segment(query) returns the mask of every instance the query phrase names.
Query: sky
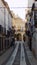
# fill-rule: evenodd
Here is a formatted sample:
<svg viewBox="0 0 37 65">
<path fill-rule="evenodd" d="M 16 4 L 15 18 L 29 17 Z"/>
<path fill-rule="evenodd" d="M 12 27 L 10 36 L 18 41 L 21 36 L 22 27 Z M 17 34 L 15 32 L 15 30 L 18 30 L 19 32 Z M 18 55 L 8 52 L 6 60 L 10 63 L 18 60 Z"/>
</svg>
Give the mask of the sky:
<svg viewBox="0 0 37 65">
<path fill-rule="evenodd" d="M 12 11 L 16 14 L 14 15 L 17 15 L 24 20 L 25 18 L 26 11 L 24 10 L 27 8 L 28 4 L 28 0 L 4 0 L 7 1 L 11 10 L 14 10 Z"/>
</svg>

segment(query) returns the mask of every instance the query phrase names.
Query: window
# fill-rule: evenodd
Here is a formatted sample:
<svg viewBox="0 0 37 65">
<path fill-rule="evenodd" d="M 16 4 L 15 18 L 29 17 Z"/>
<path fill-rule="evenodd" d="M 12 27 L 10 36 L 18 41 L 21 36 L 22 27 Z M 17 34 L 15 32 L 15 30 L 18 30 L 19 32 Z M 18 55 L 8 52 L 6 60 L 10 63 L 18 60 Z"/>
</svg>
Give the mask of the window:
<svg viewBox="0 0 37 65">
<path fill-rule="evenodd" d="M 34 13 L 34 20 L 35 26 L 37 29 L 37 10 L 35 10 Z"/>
</svg>

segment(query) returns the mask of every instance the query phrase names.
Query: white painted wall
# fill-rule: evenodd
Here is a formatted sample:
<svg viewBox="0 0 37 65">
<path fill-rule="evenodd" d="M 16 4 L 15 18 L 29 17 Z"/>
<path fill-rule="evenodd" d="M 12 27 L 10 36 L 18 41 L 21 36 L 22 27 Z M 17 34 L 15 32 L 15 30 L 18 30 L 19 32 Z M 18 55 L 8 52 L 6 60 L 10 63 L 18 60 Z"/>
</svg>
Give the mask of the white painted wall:
<svg viewBox="0 0 37 65">
<path fill-rule="evenodd" d="M 32 7 L 32 5 L 34 2 L 34 0 L 28 0 L 28 7 Z"/>
<path fill-rule="evenodd" d="M 37 7 L 37 1 L 35 1 L 35 7 Z"/>
<path fill-rule="evenodd" d="M 5 10 L 5 21 L 6 27 L 5 25 L 7 31 L 8 29 L 8 11 L 6 7 Z"/>
<path fill-rule="evenodd" d="M 0 26 L 1 24 L 4 28 L 4 7 L 5 7 L 1 0 L 0 1 Z"/>
<path fill-rule="evenodd" d="M 5 24 L 6 28 L 6 34 L 8 29 L 9 31 L 9 28 L 13 27 L 12 26 L 12 19 L 10 14 L 7 8 L 5 8 L 5 18 L 6 26 Z"/>
<path fill-rule="evenodd" d="M 8 26 L 11 28 L 12 22 L 11 24 L 12 20 L 11 15 L 10 15 L 8 10 L 5 6 L 1 0 L 0 1 L 0 25 L 1 25 L 6 28 L 7 31 L 9 29 Z"/>
<path fill-rule="evenodd" d="M 9 22 L 8 23 L 10 29 L 12 26 L 12 18 L 10 14 L 9 15 Z"/>
</svg>

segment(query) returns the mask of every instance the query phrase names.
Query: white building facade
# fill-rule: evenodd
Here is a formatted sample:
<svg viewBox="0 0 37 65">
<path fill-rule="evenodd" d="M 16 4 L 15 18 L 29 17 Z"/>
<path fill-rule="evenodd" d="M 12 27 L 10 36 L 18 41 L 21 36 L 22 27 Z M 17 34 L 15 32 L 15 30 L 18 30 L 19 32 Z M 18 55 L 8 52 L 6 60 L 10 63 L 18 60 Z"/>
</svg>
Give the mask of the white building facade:
<svg viewBox="0 0 37 65">
<path fill-rule="evenodd" d="M 8 30 L 9 32 L 9 28 L 13 29 L 12 28 L 12 16 L 8 5 L 7 2 L 3 2 L 5 3 L 4 6 L 5 4 L 4 11 L 4 25 L 3 23 L 5 30 L 6 28 L 6 34 Z"/>
<path fill-rule="evenodd" d="M 5 7 L 2 1 L 3 0 L 0 0 L 0 26 L 4 28 L 4 21 L 5 23 L 4 18 L 5 17 L 4 14 L 5 14 L 4 9 Z M 2 4 L 2 5 L 1 6 L 1 4 Z"/>
<path fill-rule="evenodd" d="M 8 5 L 7 2 L 4 1 L 4 0 L 0 0 L 0 31 L 2 32 L 0 33 L 0 52 L 1 52 L 1 49 L 3 51 L 3 49 L 5 49 L 5 46 L 7 49 L 9 46 L 8 46 L 9 45 L 9 42 L 7 42 L 5 41 L 8 38 L 8 40 L 7 41 L 9 41 L 10 34 L 9 37 L 7 37 L 8 36 L 8 33 L 11 33 L 9 32 L 9 28 L 12 29 L 12 15 Z M 3 39 L 3 42 L 2 42 Z M 7 36 L 6 35 L 7 35 Z"/>
<path fill-rule="evenodd" d="M 28 7 L 31 8 L 33 3 L 36 1 L 34 0 L 28 0 Z"/>
<path fill-rule="evenodd" d="M 8 22 L 8 26 L 11 30 L 12 28 L 12 17 L 10 13 L 9 12 L 8 18 L 9 18 Z"/>
</svg>

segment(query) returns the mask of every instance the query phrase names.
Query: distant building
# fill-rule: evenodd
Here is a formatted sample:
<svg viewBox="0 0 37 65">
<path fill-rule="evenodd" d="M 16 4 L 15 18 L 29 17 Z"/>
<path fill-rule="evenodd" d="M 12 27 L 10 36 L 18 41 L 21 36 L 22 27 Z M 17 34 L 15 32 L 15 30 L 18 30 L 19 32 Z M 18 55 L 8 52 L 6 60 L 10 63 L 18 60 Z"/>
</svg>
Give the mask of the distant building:
<svg viewBox="0 0 37 65">
<path fill-rule="evenodd" d="M 19 33 L 21 36 L 21 38 L 19 37 L 22 41 L 23 39 L 23 35 L 25 32 L 25 21 L 24 21 L 19 17 L 12 12 L 13 18 L 12 19 L 12 23 L 15 28 L 15 33 L 18 37 Z"/>
<path fill-rule="evenodd" d="M 23 27 L 24 30 L 25 26 L 25 21 L 24 21 L 19 17 L 17 15 L 13 14 L 13 13 L 12 11 L 13 19 L 12 17 L 12 22 L 13 26 L 17 29 L 16 30 L 20 29 L 20 31 Z"/>
</svg>

